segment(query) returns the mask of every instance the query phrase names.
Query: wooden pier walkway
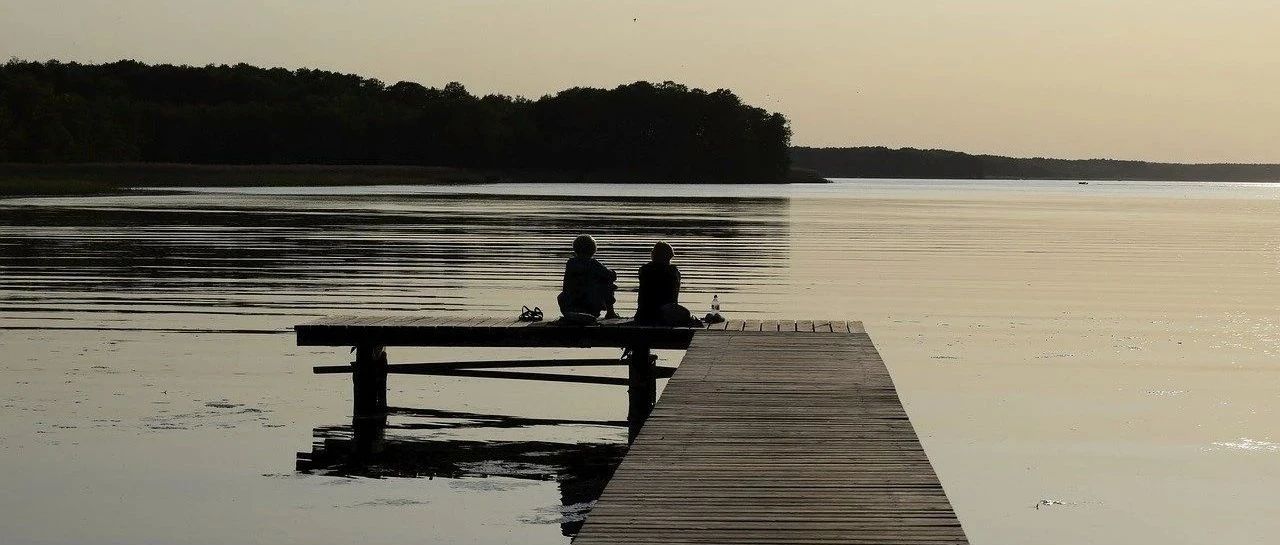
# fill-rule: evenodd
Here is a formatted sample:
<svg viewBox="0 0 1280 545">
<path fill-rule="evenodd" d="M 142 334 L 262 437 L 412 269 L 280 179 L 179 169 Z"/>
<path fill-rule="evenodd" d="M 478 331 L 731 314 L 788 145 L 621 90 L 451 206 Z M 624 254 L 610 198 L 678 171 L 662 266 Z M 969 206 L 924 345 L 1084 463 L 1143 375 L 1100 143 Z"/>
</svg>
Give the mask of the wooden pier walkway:
<svg viewBox="0 0 1280 545">
<path fill-rule="evenodd" d="M 965 535 L 901 404 L 885 366 L 865 332 L 842 335 L 758 333 L 698 334 L 694 337 L 681 364 L 575 540 L 575 545 L 618 544 L 748 544 L 752 543 L 965 544 Z"/>
<path fill-rule="evenodd" d="M 574 542 L 578 545 L 615 544 L 967 544 L 967 539 L 899 399 L 887 369 L 859 321 L 732 321 L 703 328 L 656 328 L 622 324 L 575 326 L 496 319 L 382 318 L 335 317 L 297 326 L 298 345 L 355 346 L 358 360 L 353 363 L 357 414 L 385 407 L 386 372 L 397 372 L 386 363 L 385 346 L 615 346 L 632 348 L 628 381 L 633 443 Z M 649 356 L 649 348 L 688 349 L 657 404 L 655 381 L 661 374 Z M 447 364 L 408 364 L 402 372 L 424 374 L 484 373 L 502 362 L 474 362 L 477 371 L 462 362 Z M 493 378 L 530 378 L 527 373 L 503 372 Z M 316 372 L 335 372 L 332 367 L 317 367 Z"/>
</svg>

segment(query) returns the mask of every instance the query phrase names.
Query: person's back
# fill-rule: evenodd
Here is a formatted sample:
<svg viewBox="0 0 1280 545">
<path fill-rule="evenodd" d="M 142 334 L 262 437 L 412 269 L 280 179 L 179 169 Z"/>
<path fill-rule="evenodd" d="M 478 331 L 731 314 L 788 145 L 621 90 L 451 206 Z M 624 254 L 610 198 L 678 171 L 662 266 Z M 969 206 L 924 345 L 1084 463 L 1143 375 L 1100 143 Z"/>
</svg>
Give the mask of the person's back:
<svg viewBox="0 0 1280 545">
<path fill-rule="evenodd" d="M 638 275 L 639 285 L 635 321 L 642 323 L 661 323 L 665 321 L 664 307 L 671 305 L 678 306 L 681 279 L 679 269 L 670 263 L 674 253 L 670 245 L 662 241 L 654 245 L 651 261 L 641 266 Z"/>
<path fill-rule="evenodd" d="M 596 247 L 594 238 L 583 234 L 574 241 L 575 256 L 567 260 L 562 285 L 562 291 L 557 299 L 563 315 L 586 314 L 595 317 L 605 310 L 607 319 L 616 316 L 613 309 L 616 274 L 593 257 Z"/>
</svg>

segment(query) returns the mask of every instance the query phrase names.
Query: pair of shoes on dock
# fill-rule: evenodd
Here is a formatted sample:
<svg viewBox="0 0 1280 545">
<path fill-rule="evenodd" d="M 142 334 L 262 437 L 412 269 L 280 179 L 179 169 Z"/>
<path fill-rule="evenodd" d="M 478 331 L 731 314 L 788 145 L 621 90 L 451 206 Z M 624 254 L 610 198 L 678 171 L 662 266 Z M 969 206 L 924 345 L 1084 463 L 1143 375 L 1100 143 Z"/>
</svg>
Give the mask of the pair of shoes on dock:
<svg viewBox="0 0 1280 545">
<path fill-rule="evenodd" d="M 522 311 L 518 318 L 519 321 L 526 322 L 538 322 L 543 320 L 544 316 L 543 312 L 538 306 L 531 309 L 527 306 L 522 306 Z"/>
</svg>

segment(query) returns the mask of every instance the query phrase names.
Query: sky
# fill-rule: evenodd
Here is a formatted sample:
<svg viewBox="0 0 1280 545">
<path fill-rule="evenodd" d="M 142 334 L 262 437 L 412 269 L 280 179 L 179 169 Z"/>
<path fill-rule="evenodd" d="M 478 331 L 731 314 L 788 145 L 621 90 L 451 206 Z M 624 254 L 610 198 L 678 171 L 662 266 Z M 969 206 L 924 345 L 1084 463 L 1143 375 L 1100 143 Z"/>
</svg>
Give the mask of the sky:
<svg viewBox="0 0 1280 545">
<path fill-rule="evenodd" d="M 231 63 L 336 70 L 393 82 L 410 79 L 432 87 L 458 80 L 474 93 L 499 93 L 536 97 L 574 86 L 609 87 L 638 80 L 673 81 L 708 89 L 729 88 L 751 104 L 783 113 L 791 120 L 794 145 L 920 147 L 1020 156 L 1097 157 L 1190 162 L 1280 162 L 1280 0 L 1103 0 L 667 1 L 307 0 L 303 1 L 193 0 L 0 0 L 0 57 L 96 62 L 124 59 L 187 64 Z"/>
</svg>

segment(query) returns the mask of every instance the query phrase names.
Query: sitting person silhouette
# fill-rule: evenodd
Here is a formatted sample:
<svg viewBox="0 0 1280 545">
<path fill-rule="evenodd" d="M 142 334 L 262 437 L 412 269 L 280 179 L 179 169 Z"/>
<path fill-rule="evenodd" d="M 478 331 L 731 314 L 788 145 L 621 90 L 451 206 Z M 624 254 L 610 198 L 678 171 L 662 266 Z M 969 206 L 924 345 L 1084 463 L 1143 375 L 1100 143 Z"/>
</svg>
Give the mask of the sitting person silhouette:
<svg viewBox="0 0 1280 545">
<path fill-rule="evenodd" d="M 651 251 L 651 261 L 639 267 L 639 285 L 635 321 L 639 324 L 677 326 L 681 327 L 693 325 L 696 320 L 687 309 L 679 304 L 681 277 L 679 269 L 670 263 L 674 256 L 673 248 L 665 242 L 657 242 Z"/>
<path fill-rule="evenodd" d="M 619 317 L 614 310 L 616 283 L 616 273 L 606 267 L 593 257 L 597 248 L 595 240 L 590 235 L 580 235 L 573 242 L 574 257 L 570 258 L 566 264 L 561 291 L 557 299 L 562 315 L 571 320 L 593 321 L 599 317 L 600 312 L 604 310 L 606 319 Z"/>
</svg>

